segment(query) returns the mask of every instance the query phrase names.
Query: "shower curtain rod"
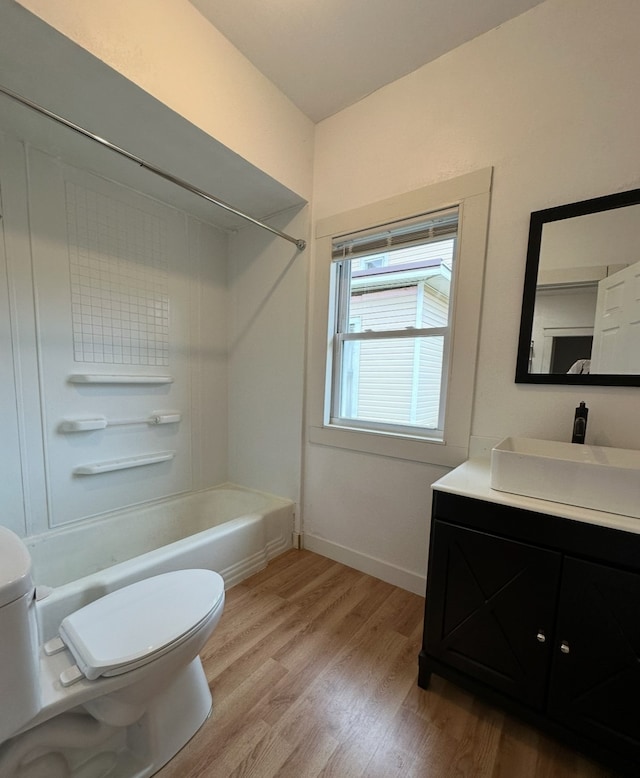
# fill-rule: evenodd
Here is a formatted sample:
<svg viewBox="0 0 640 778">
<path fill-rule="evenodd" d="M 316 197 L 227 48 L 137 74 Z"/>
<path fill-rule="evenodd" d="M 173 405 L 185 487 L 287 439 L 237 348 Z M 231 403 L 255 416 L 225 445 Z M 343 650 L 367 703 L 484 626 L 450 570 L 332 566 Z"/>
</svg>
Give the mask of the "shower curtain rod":
<svg viewBox="0 0 640 778">
<path fill-rule="evenodd" d="M 104 139 L 11 90 L 0 84 L 0 93 L 10 98 L 83 136 L 90 139 L 133 162 L 160 177 L 245 220 L 281 238 L 294 244 L 300 252 L 306 248 L 306 241 L 302 239 L 297 239 L 258 220 L 186 181 L 174 176 L 170 173 L 147 162 L 143 159 Z"/>
</svg>

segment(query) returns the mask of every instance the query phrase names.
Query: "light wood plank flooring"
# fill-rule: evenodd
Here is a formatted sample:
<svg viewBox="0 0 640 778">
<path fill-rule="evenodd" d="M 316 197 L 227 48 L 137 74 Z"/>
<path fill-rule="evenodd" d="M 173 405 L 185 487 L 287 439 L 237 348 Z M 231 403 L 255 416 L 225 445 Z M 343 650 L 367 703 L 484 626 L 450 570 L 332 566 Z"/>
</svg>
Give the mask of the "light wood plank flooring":
<svg viewBox="0 0 640 778">
<path fill-rule="evenodd" d="M 212 716 L 187 746 L 158 775 L 162 778 L 288 777 L 377 778 L 531 778 L 602 778 L 613 775 L 567 748 L 434 675 L 429 691 L 417 687 L 417 658 L 421 643 L 424 599 L 310 552 L 292 550 L 274 560 L 267 568 L 229 591 L 223 618 L 201 654 L 215 704 Z"/>
</svg>

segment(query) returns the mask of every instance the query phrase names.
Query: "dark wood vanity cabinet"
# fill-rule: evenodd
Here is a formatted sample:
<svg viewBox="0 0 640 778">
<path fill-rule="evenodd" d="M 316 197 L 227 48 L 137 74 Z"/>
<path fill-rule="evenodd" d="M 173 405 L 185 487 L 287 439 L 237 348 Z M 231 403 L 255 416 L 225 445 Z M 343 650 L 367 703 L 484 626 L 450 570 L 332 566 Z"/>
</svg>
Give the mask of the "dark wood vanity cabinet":
<svg viewBox="0 0 640 778">
<path fill-rule="evenodd" d="M 640 535 L 441 492 L 435 492 L 429 556 L 423 646 L 420 656 L 419 685 L 426 689 L 432 671 L 476 692 L 624 772 L 640 776 Z"/>
<path fill-rule="evenodd" d="M 553 654 L 548 706 L 549 714 L 559 721 L 579 731 L 587 737 L 636 758 L 636 775 L 640 774 L 640 573 L 630 572 L 568 556 L 564 563 L 559 602 L 556 633 L 560 649 Z"/>
<path fill-rule="evenodd" d="M 544 704 L 553 626 L 555 614 L 555 599 L 561 566 L 561 554 L 436 520 L 431 540 L 437 552 L 432 558 L 424 647 L 428 654 L 514 698 L 540 710 Z"/>
</svg>

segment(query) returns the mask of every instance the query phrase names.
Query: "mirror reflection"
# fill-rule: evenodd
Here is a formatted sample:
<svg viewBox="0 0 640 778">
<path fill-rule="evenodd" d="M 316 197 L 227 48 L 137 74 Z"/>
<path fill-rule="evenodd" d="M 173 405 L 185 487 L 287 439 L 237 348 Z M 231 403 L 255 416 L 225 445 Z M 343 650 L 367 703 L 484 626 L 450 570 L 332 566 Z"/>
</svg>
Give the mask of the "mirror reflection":
<svg viewBox="0 0 640 778">
<path fill-rule="evenodd" d="M 637 236 L 640 219 L 640 189 L 532 213 L 516 380 L 522 382 L 640 384 L 640 247 Z"/>
</svg>

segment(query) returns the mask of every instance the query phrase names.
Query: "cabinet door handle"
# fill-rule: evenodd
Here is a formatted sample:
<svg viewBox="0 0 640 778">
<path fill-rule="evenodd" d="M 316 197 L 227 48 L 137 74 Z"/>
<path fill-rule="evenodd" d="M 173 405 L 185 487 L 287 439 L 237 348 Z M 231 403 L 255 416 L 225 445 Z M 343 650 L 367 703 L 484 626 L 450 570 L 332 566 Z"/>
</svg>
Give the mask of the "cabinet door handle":
<svg viewBox="0 0 640 778">
<path fill-rule="evenodd" d="M 536 637 L 539 643 L 546 643 L 546 638 L 545 633 L 541 630 L 537 633 Z"/>
<path fill-rule="evenodd" d="M 570 647 L 567 641 L 562 641 L 560 647 L 561 652 L 565 654 L 569 654 L 570 652 Z"/>
</svg>

